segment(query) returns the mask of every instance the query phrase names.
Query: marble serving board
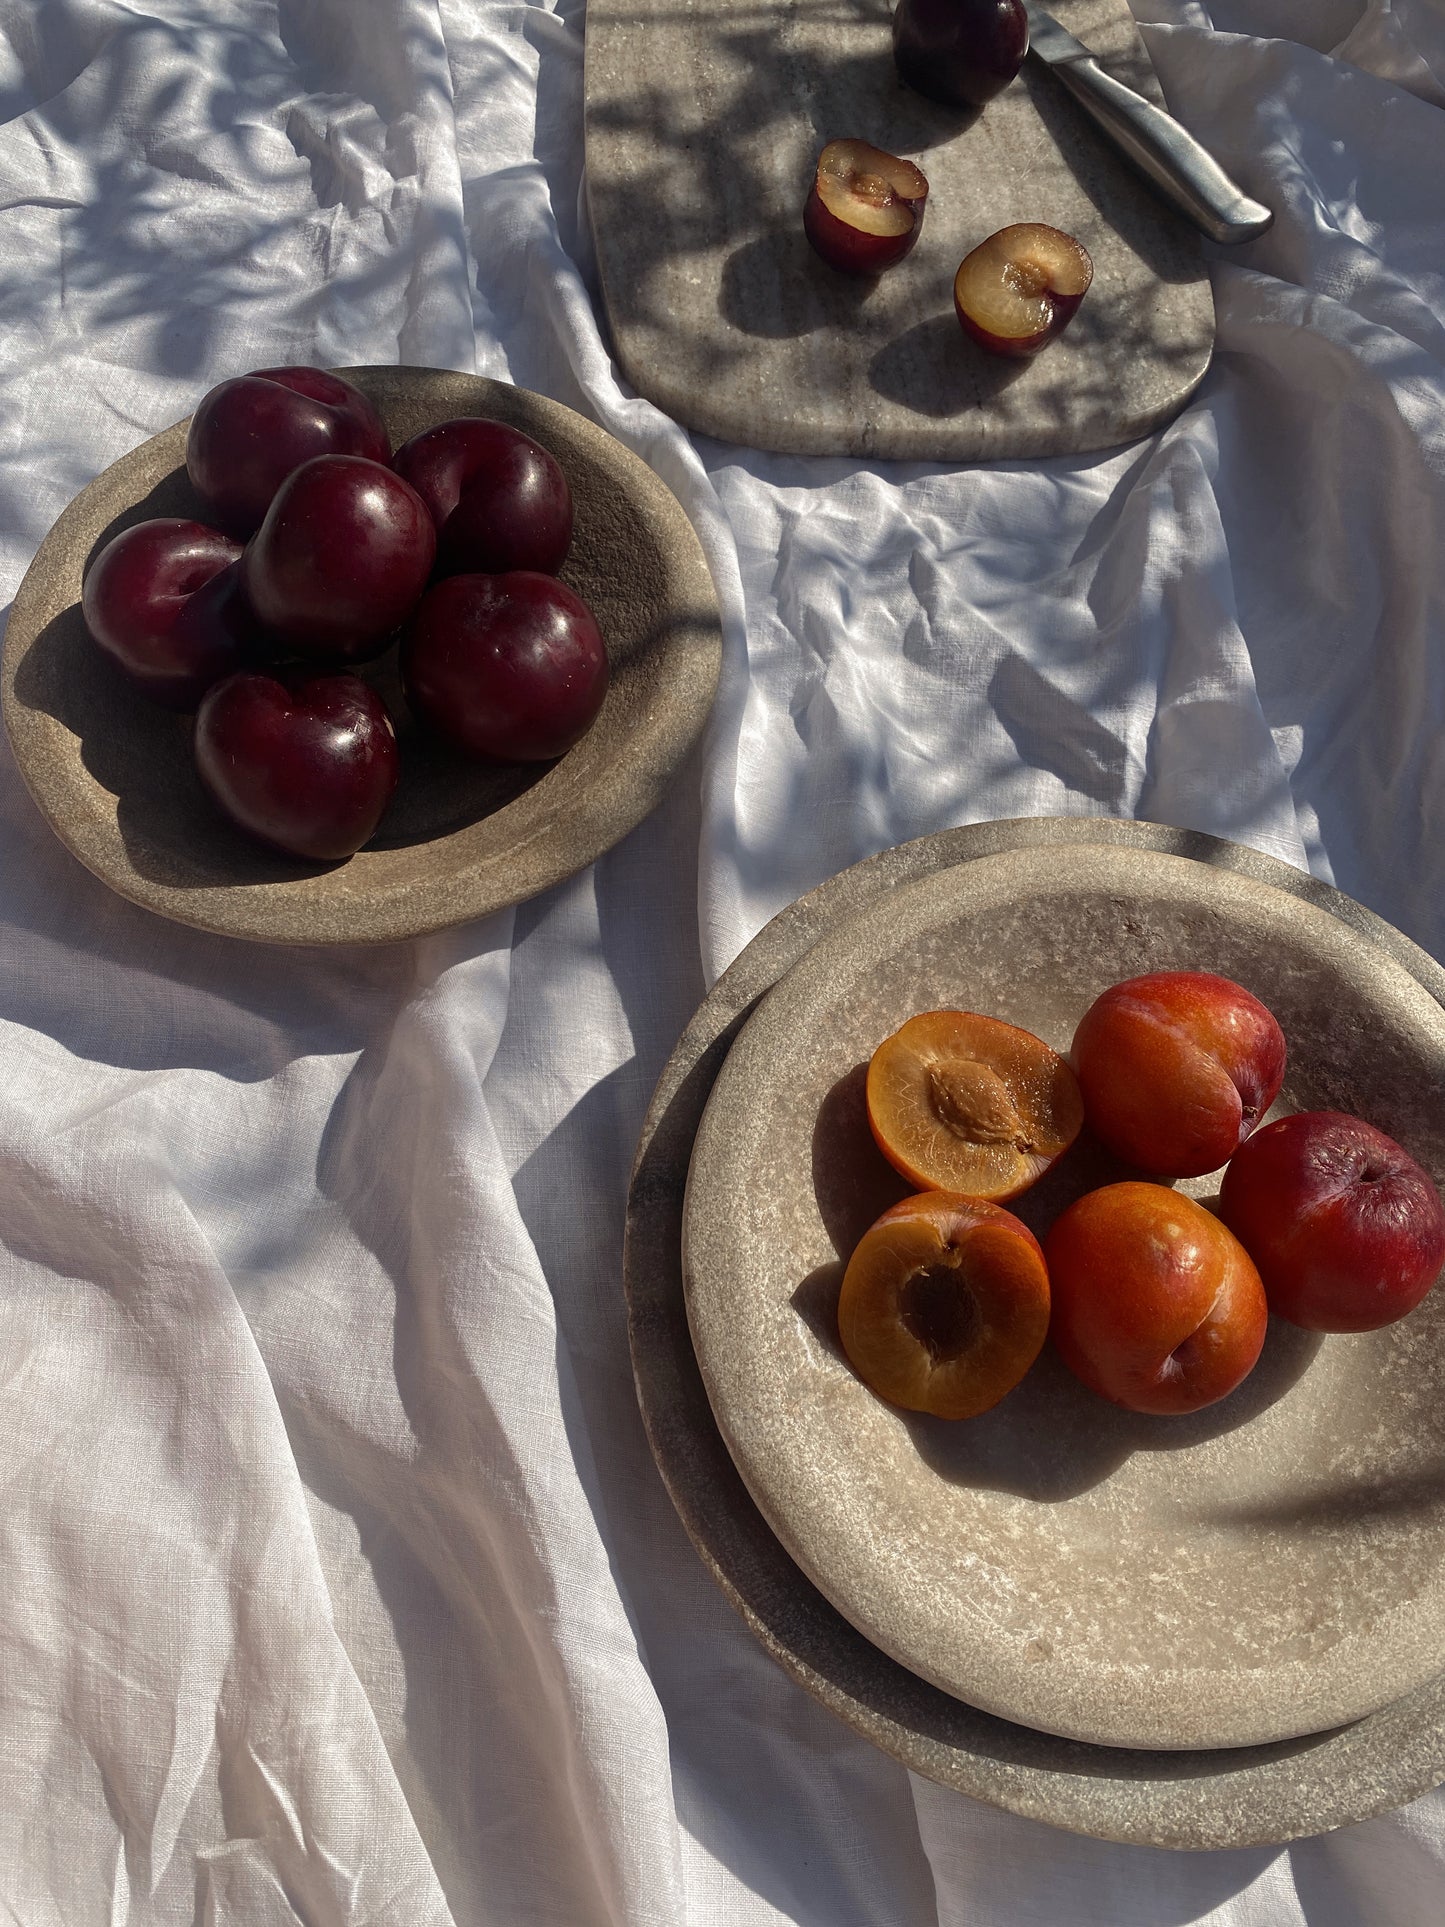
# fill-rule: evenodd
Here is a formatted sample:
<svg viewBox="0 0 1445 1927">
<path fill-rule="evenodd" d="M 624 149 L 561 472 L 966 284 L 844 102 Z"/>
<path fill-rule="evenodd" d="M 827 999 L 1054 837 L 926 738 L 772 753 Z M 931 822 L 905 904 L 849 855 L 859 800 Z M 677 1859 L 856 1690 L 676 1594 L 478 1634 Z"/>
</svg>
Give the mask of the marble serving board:
<svg viewBox="0 0 1445 1927">
<path fill-rule="evenodd" d="M 973 121 L 902 86 L 892 64 L 889 0 L 589 0 L 586 63 L 586 180 L 601 285 L 617 362 L 636 389 L 692 430 L 779 452 L 948 461 L 1030 457 L 1111 447 L 1146 433 L 1177 412 L 1203 376 L 1213 346 L 1214 308 L 1197 234 L 1149 191 L 1036 59 Z M 1067 230 L 1085 244 L 1095 263 L 1094 285 L 1067 333 L 1031 364 L 987 356 L 961 334 L 952 308 L 952 279 L 963 254 L 1003 225 L 1040 219 Z M 916 161 L 931 182 L 923 234 L 907 259 L 873 282 L 849 280 L 818 261 L 802 236 L 801 211 L 821 146 L 834 137 L 857 137 Z M 1055 0 L 1054 13 L 1119 78 L 1158 101 L 1162 98 L 1125 0 Z"/>
</svg>

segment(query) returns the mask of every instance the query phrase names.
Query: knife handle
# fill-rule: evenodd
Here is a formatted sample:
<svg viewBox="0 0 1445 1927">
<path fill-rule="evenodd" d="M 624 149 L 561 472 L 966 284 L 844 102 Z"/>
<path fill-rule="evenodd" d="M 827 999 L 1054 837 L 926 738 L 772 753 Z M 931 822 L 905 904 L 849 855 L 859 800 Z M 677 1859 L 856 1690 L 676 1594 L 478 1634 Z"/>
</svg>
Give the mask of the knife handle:
<svg viewBox="0 0 1445 1927">
<path fill-rule="evenodd" d="M 1051 71 L 1158 191 L 1212 240 L 1225 244 L 1239 243 L 1262 234 L 1273 221 L 1272 211 L 1245 195 L 1204 148 L 1175 119 L 1106 73 L 1093 58 L 1051 62 Z"/>
</svg>

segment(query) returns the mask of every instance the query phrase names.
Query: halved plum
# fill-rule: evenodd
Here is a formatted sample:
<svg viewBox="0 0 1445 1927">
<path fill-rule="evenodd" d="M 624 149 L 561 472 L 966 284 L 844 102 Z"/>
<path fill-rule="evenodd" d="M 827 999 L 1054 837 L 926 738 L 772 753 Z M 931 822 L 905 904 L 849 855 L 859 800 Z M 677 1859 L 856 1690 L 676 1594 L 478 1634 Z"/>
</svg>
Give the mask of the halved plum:
<svg viewBox="0 0 1445 1927">
<path fill-rule="evenodd" d="M 1071 236 L 1043 223 L 1019 223 L 998 231 L 965 256 L 956 273 L 954 288 L 955 311 L 963 330 L 989 353 L 1019 358 L 1033 356 L 1057 337 L 1075 314 L 1093 279 L 1093 264 L 1085 248 Z"/>
<path fill-rule="evenodd" d="M 923 1188 L 959 1192 L 981 1199 L 1001 1200 L 1014 1197 L 1039 1178 L 1076 1139 L 1084 1118 L 1078 1083 L 1068 1064 L 1036 1035 L 1001 1020 L 968 1011 L 938 1010 L 915 1015 L 875 1049 L 866 1078 L 866 1100 L 870 1125 L 881 1151 L 906 1178 Z"/>
<path fill-rule="evenodd" d="M 822 150 L 804 209 L 804 230 L 811 245 L 825 262 L 845 274 L 871 277 L 902 260 L 919 237 L 929 182 L 914 164 L 857 139 L 831 140 Z"/>
<path fill-rule="evenodd" d="M 1022 1379 L 1042 1349 L 1050 1319 L 1050 1282 L 1041 1247 L 1023 1222 L 1001 1207 L 977 1198 L 930 1191 L 904 1200 L 882 1215 L 862 1237 L 848 1264 L 839 1296 L 839 1333 L 845 1351 L 856 1372 L 874 1392 L 895 1405 L 947 1419 L 971 1418 L 991 1408 Z"/>
</svg>

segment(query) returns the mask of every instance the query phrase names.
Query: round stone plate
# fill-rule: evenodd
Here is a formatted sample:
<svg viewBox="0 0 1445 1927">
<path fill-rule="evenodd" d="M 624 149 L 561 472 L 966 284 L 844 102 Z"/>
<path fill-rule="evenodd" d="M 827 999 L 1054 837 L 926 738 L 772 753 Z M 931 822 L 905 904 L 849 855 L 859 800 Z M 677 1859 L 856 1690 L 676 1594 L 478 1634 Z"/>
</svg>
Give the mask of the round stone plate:
<svg viewBox="0 0 1445 1927">
<path fill-rule="evenodd" d="M 684 1228 L 684 1276 L 695 1347 L 719 1425 L 748 1487 L 785 1546 L 824 1593 L 872 1641 L 935 1684 L 999 1716 L 1085 1741 L 1131 1747 L 1225 1747 L 1294 1737 L 1373 1712 L 1445 1667 L 1445 1293 L 1387 1331 L 1327 1342 L 1280 1326 L 1258 1368 L 1230 1399 L 1186 1420 L 1129 1415 L 1084 1390 L 1050 1358 L 990 1414 L 962 1424 L 909 1415 L 875 1397 L 852 1372 L 835 1339 L 837 1291 L 876 1157 L 855 1097 L 873 1047 L 915 1012 L 949 1005 L 1005 1018 L 1067 1052 L 1076 1022 L 1102 989 L 1142 971 L 1189 966 L 1244 982 L 1276 1013 L 1291 1048 L 1279 1110 L 1342 1108 L 1386 1128 L 1445 1181 L 1445 1015 L 1415 980 L 1333 917 L 1259 883 L 1158 853 L 1078 850 L 1002 853 L 904 888 L 817 944 L 750 1020 L 716 1082 L 694 1145 Z M 1081 1144 L 1044 1195 L 1019 1202 L 1040 1233 L 1065 1197 L 1124 1172 Z"/>
<path fill-rule="evenodd" d="M 1001 852 L 1034 847 L 1045 852 L 1168 852 L 1210 869 L 1201 889 L 1250 877 L 1336 920 L 1383 969 L 1391 959 L 1443 1004 L 1445 971 L 1388 925 L 1326 886 L 1261 854 L 1194 833 L 1094 819 L 1035 819 L 973 826 L 898 847 L 833 879 L 775 919 L 733 965 L 694 1017 L 659 1082 L 639 1146 L 630 1195 L 624 1269 L 636 1389 L 654 1455 L 684 1524 L 714 1578 L 768 1652 L 809 1692 L 908 1768 L 999 1807 L 1097 1837 L 1183 1849 L 1275 1844 L 1385 1813 L 1445 1779 L 1445 1681 L 1437 1674 L 1385 1707 L 1340 1727 L 1266 1744 L 1212 1749 L 1147 1750 L 1090 1744 L 1003 1720 L 933 1686 L 862 1635 L 790 1559 L 751 1499 L 717 1429 L 690 1341 L 684 1306 L 680 1253 L 684 1188 L 699 1118 L 736 1035 L 759 999 L 824 935 L 841 929 L 896 886 Z M 1392 1516 L 1418 1519 L 1435 1501 L 1427 1452 L 1392 1487 L 1328 1489 L 1331 1461 L 1349 1441 L 1323 1437 L 1311 1482 L 1308 1466 L 1277 1466 L 1271 1498 L 1237 1523 L 1267 1545 L 1271 1530 L 1298 1530 L 1298 1513 L 1312 1510 L 1323 1529 L 1360 1511 L 1389 1537 Z M 1256 1375 L 1263 1418 L 1334 1350 L 1368 1349 L 1376 1340 L 1296 1341 L 1276 1332 Z M 1135 1446 L 1138 1454 L 1209 1447 L 1192 1427 L 1229 1425 L 1223 1407 L 1183 1424 L 1174 1444 Z M 1031 1503 L 1067 1511 L 1081 1469 L 1054 1455 L 1058 1485 Z M 830 1108 L 834 1123 L 856 1144 L 849 1095 L 846 1087 Z M 814 1309 L 814 1342 L 824 1360 L 826 1325 Z M 875 1200 L 860 1195 L 851 1208 L 856 1222 Z"/>
<path fill-rule="evenodd" d="M 551 765 L 503 765 L 466 760 L 421 737 L 405 709 L 391 651 L 361 671 L 381 689 L 398 727 L 403 779 L 376 838 L 346 863 L 323 867 L 267 852 L 224 822 L 200 787 L 189 753 L 190 720 L 157 709 L 135 693 L 89 640 L 78 604 L 87 562 L 118 531 L 150 516 L 204 516 L 184 473 L 185 421 L 117 461 L 78 496 L 48 534 L 19 589 L 5 637 L 0 702 L 20 772 L 53 829 L 85 866 L 126 897 L 179 921 L 231 936 L 296 943 L 379 942 L 413 937 L 524 900 L 587 865 L 647 816 L 702 728 L 714 697 L 721 656 L 716 597 L 696 535 L 676 499 L 637 456 L 572 410 L 530 392 L 472 376 L 414 367 L 339 369 L 377 405 L 395 444 L 449 417 L 480 414 L 514 424 L 552 451 L 568 475 L 577 512 L 573 545 L 562 577 L 593 607 L 606 642 L 613 676 L 603 710 L 582 742 Z"/>
</svg>

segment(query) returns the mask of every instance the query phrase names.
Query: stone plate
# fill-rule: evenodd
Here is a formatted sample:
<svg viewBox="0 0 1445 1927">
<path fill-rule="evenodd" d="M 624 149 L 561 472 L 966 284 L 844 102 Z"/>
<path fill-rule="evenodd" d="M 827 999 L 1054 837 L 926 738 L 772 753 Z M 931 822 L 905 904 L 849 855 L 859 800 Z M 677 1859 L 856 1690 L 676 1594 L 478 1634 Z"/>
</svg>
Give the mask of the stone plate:
<svg viewBox="0 0 1445 1927">
<path fill-rule="evenodd" d="M 525 766 L 472 762 L 425 740 L 410 722 L 390 652 L 361 671 L 380 688 L 397 722 L 403 778 L 377 836 L 345 864 L 322 867 L 268 852 L 228 826 L 202 791 L 189 754 L 190 721 L 151 706 L 91 644 L 78 606 L 83 573 L 100 546 L 129 524 L 154 516 L 203 515 L 183 470 L 187 422 L 178 423 L 114 463 L 73 501 L 45 539 L 19 589 L 5 636 L 0 704 L 20 771 L 52 829 L 87 867 L 124 896 L 176 920 L 228 936 L 306 944 L 407 939 L 524 900 L 591 863 L 651 812 L 704 724 L 715 693 L 721 650 L 718 605 L 699 543 L 679 503 L 644 463 L 604 431 L 566 407 L 525 390 L 463 374 L 412 367 L 339 369 L 375 402 L 395 443 L 452 416 L 487 415 L 519 426 L 558 457 L 573 489 L 577 526 L 563 578 L 591 604 L 607 644 L 613 677 L 602 712 L 585 738 L 556 763 Z"/>
<path fill-rule="evenodd" d="M 1154 196 L 1036 58 L 974 121 L 901 85 L 892 64 L 889 0 L 715 0 L 589 0 L 585 79 L 587 190 L 601 285 L 617 359 L 636 388 L 689 427 L 738 443 L 794 453 L 959 462 L 1095 450 L 1142 436 L 1178 411 L 1202 377 L 1213 349 L 1214 311 L 1197 232 Z M 952 307 L 953 276 L 963 256 L 992 232 L 1018 221 L 1044 221 L 1076 235 L 1095 261 L 1094 284 L 1065 335 L 1028 364 L 989 356 L 963 337 Z M 874 282 L 851 280 L 821 263 L 803 238 L 801 212 L 822 145 L 838 136 L 858 137 L 917 161 L 931 184 L 925 223 L 910 255 Z M 1053 0 L 1058 17 L 1122 80 L 1159 102 L 1159 87 L 1126 0 Z"/>
<path fill-rule="evenodd" d="M 1277 1111 L 1344 1109 L 1387 1129 L 1445 1183 L 1445 1013 L 1408 973 L 1335 918 L 1261 883 L 1165 854 L 1098 849 L 1004 852 L 900 889 L 814 946 L 749 1021 L 718 1078 L 696 1137 L 684 1224 L 684 1276 L 694 1345 L 720 1429 L 759 1508 L 802 1569 L 870 1640 L 932 1682 L 996 1715 L 1073 1738 L 1126 1747 L 1227 1747 L 1295 1737 L 1374 1712 L 1445 1668 L 1445 1292 L 1385 1331 L 1327 1340 L 1276 1324 L 1258 1368 L 1230 1398 L 1185 1420 L 1127 1414 L 1083 1389 L 1052 1357 L 991 1413 L 963 1424 L 903 1412 L 873 1395 L 851 1370 L 836 1340 L 836 1302 L 844 1262 L 885 1194 L 899 1194 L 859 1114 L 858 1090 L 873 1047 L 916 1012 L 950 1005 L 1009 1020 L 1067 1052 L 1076 1022 L 1104 988 L 1145 971 L 1188 966 L 1244 982 L 1276 1014 L 1291 1048 Z M 1043 1190 L 1017 1204 L 1040 1236 L 1070 1197 L 1129 1172 L 1083 1142 Z M 1201 1196 L 1218 1192 L 1218 1174 L 1190 1185 Z"/>
<path fill-rule="evenodd" d="M 1097 1837 L 1170 1847 L 1211 1848 L 1278 1843 L 1388 1811 L 1445 1779 L 1445 1683 L 1438 1675 L 1386 1707 L 1345 1726 L 1271 1744 L 1207 1750 L 1138 1750 L 1087 1744 L 1002 1720 L 934 1687 L 862 1636 L 792 1563 L 749 1497 L 713 1420 L 687 1330 L 680 1263 L 683 1192 L 698 1121 L 733 1040 L 753 1006 L 824 934 L 843 925 L 896 885 L 998 852 L 1029 847 L 1169 852 L 1208 867 L 1225 881 L 1249 876 L 1331 916 L 1402 967 L 1438 1002 L 1445 1002 L 1445 971 L 1371 913 L 1306 875 L 1252 851 L 1193 833 L 1093 819 L 1034 819 L 952 831 L 886 852 L 830 881 L 775 919 L 719 982 L 690 1025 L 659 1082 L 634 1164 L 624 1265 L 636 1388 L 654 1454 L 686 1528 L 715 1579 L 763 1645 L 807 1691 L 912 1770 L 1000 1807 Z M 1396 1493 L 1402 1511 L 1432 1496 L 1404 1485 Z"/>
</svg>

